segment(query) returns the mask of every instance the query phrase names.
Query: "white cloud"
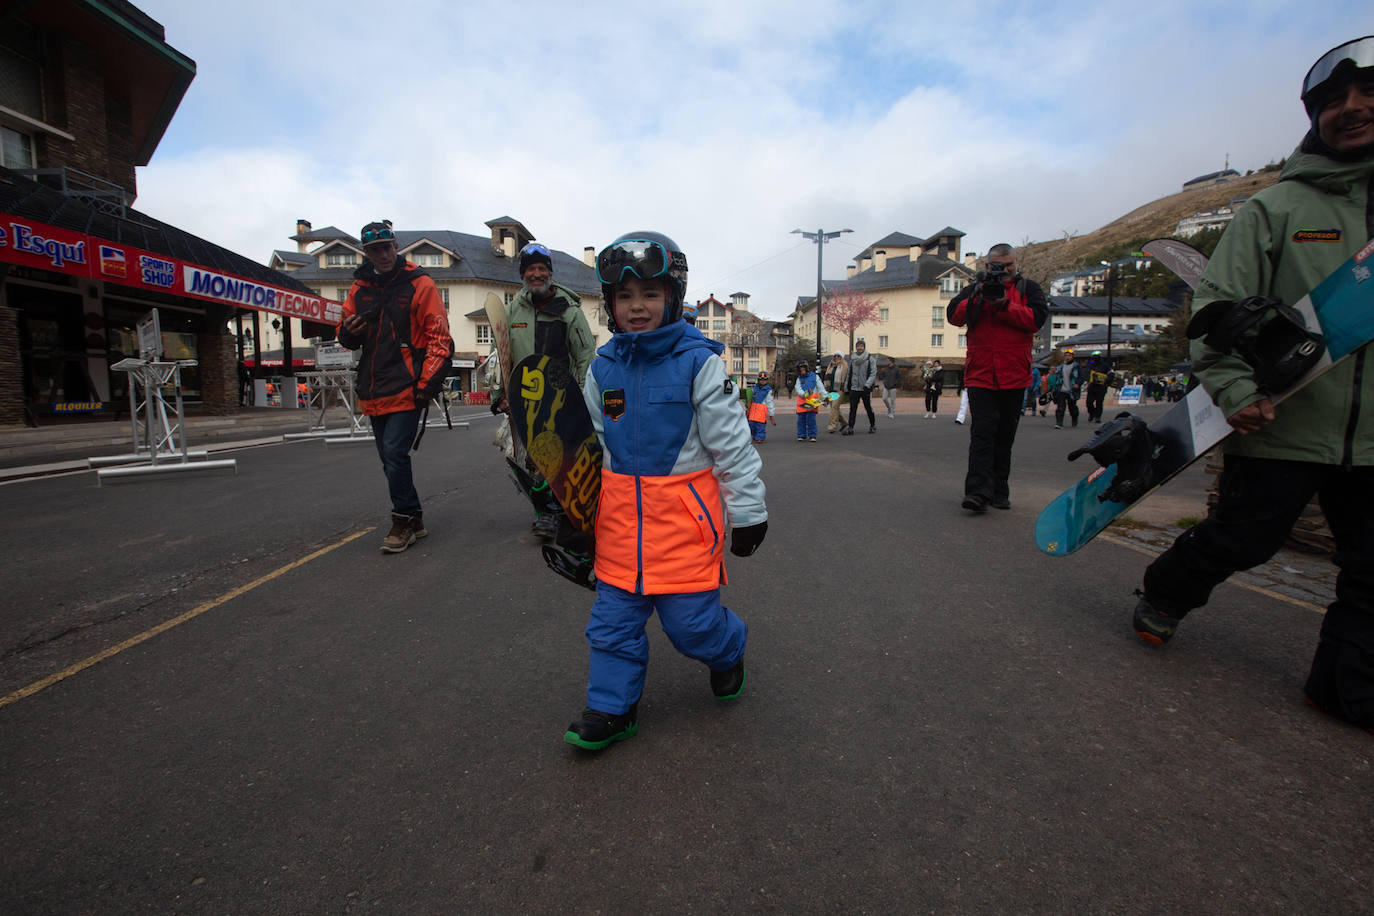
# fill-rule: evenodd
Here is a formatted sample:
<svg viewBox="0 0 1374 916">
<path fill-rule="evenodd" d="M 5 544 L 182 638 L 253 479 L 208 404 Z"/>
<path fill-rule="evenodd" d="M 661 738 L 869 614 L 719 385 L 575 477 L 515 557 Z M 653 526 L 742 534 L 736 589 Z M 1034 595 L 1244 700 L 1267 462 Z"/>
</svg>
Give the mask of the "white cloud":
<svg viewBox="0 0 1374 916">
<path fill-rule="evenodd" d="M 389 9 L 349 2 L 316 7 L 251 0 L 234 5 L 141 0 L 140 6 L 166 26 L 169 43 L 196 60 L 200 69 L 154 162 L 140 173 L 140 209 L 261 261 L 288 242 L 298 216 L 351 230 L 383 215 L 403 226 L 485 233 L 483 221 L 509 213 L 553 245 L 575 254 L 629 229 L 654 228 L 674 236 L 690 256 L 693 297 L 745 290 L 762 313 L 780 318 L 815 283 L 815 247 L 787 233 L 795 227 L 856 230 L 825 249 L 827 278 L 842 277 L 846 256 L 895 229 L 922 236 L 949 224 L 968 233 L 965 246 L 981 251 L 996 241 L 1057 238 L 1064 230 L 1089 231 L 1231 158 L 1242 172 L 1289 153 L 1305 127 L 1295 89 L 1311 60 L 1352 33 L 1333 10 L 1329 23 L 1294 22 L 1289 5 L 1232 2 L 1205 14 L 1170 0 L 1116 10 L 1098 4 L 1024 5 L 985 0 L 959 5 L 958 18 L 920 5 L 722 0 L 631 8 L 540 3 L 490 7 L 430 0 Z"/>
</svg>

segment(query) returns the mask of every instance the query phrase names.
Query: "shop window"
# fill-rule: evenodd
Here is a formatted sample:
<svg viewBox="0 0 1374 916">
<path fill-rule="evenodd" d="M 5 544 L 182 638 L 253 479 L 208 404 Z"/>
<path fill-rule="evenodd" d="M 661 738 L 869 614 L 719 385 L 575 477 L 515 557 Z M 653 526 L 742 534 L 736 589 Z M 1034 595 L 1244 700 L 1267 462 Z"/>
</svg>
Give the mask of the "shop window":
<svg viewBox="0 0 1374 916">
<path fill-rule="evenodd" d="M 40 65 L 29 57 L 17 53 L 9 47 L 0 47 L 0 99 L 4 99 L 4 105 L 19 113 L 39 121 L 43 120 L 42 91 L 42 71 Z M 7 44 L 11 43 L 32 45 L 29 50 L 36 55 L 41 55 L 40 40 L 37 34 L 23 23 L 8 17 L 5 25 Z"/>
<path fill-rule="evenodd" d="M 5 126 L 0 126 L 0 166 L 11 169 L 29 169 L 34 167 L 32 140 L 30 136 Z"/>
</svg>

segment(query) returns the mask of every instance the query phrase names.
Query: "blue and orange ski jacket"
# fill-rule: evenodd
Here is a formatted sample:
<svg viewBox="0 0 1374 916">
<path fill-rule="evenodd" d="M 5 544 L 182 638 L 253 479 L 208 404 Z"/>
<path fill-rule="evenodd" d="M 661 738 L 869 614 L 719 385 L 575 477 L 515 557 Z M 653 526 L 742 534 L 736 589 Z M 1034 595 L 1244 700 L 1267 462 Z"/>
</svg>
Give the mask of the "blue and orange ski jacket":
<svg viewBox="0 0 1374 916">
<path fill-rule="evenodd" d="M 723 362 L 718 357 L 724 347 L 685 322 L 673 322 L 652 332 L 617 334 L 598 350 L 585 379 L 584 395 L 603 449 L 602 486 L 596 525 L 596 578 L 633 593 L 649 595 L 707 591 L 725 582 L 723 561 L 727 525 L 741 527 L 766 522 L 765 488 L 760 476 L 762 464 Z"/>
</svg>

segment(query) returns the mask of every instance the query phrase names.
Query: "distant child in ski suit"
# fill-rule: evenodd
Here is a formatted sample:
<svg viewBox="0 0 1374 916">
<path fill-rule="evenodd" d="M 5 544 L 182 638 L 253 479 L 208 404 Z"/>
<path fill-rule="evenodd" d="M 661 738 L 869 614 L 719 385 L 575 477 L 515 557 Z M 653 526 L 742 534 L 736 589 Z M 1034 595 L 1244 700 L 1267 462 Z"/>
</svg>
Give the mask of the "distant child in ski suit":
<svg viewBox="0 0 1374 916">
<path fill-rule="evenodd" d="M 799 361 L 796 366 L 797 375 L 794 387 L 796 397 L 797 441 L 817 441 L 817 413 L 826 396 L 826 390 L 818 375 L 810 370 L 806 361 Z"/>
<path fill-rule="evenodd" d="M 774 417 L 774 399 L 769 374 L 761 371 L 753 388 L 747 414 L 753 441 L 761 443 L 766 440 L 767 423 L 771 420 L 776 425 Z"/>
<path fill-rule="evenodd" d="M 563 737 L 577 747 L 595 751 L 634 735 L 648 661 L 647 620 L 656 609 L 665 633 L 678 651 L 707 665 L 712 693 L 720 701 L 737 698 L 745 684 L 746 624 L 720 602 L 726 528 L 733 528 L 730 551 L 739 556 L 751 555 L 764 539 L 768 523 L 760 459 L 719 355 L 724 348 L 680 319 L 686 291 L 687 258 L 672 240 L 656 232 L 635 232 L 621 237 L 599 253 L 596 263 L 613 338 L 598 350 L 585 379 L 584 396 L 603 449 L 602 486 L 595 530 L 597 594 L 586 631 L 590 654 L 586 707 Z"/>
</svg>

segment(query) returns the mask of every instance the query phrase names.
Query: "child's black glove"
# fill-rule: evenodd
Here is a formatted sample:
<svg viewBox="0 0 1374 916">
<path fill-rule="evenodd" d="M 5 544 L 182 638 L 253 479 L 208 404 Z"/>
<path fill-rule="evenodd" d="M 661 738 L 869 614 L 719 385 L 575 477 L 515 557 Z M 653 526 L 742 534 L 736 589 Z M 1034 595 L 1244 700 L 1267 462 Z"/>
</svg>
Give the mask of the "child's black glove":
<svg viewBox="0 0 1374 916">
<path fill-rule="evenodd" d="M 755 525 L 742 527 L 737 527 L 732 530 L 731 545 L 731 552 L 737 556 L 745 557 L 754 553 L 764 540 L 767 528 L 767 521 Z"/>
</svg>

